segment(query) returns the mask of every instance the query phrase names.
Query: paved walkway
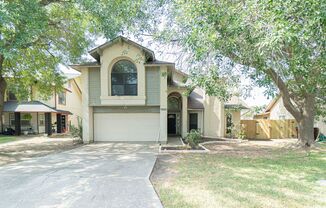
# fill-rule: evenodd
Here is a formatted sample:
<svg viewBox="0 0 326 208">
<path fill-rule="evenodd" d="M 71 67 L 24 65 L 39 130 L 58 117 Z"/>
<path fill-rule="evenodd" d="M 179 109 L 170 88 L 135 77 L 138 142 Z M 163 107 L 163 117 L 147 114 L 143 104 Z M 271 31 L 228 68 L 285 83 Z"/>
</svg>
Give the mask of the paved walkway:
<svg viewBox="0 0 326 208">
<path fill-rule="evenodd" d="M 0 167 L 0 194 L 1 198 L 0 203 L 0 207 L 22 207 L 26 208 L 33 207 L 61 207 L 92 208 L 107 207 L 114 208 L 118 207 L 149 208 L 162 207 L 161 203 L 152 186 L 149 180 L 150 174 L 156 159 L 157 146 L 152 146 L 144 144 L 110 143 L 100 143 L 96 144 L 88 145 L 73 150 L 31 159 L 27 161 L 12 164 Z"/>
</svg>

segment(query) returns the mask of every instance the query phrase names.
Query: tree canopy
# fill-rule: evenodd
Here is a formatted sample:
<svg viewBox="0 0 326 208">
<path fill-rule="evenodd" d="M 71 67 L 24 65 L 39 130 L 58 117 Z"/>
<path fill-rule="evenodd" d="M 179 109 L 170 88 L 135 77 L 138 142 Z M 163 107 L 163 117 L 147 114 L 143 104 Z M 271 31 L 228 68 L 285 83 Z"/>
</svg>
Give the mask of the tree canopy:
<svg viewBox="0 0 326 208">
<path fill-rule="evenodd" d="M 233 1 L 225 0 L 218 1 L 212 0 L 201 1 L 191 0 L 173 0 L 167 2 L 165 9 L 167 18 L 164 29 L 160 31 L 160 37 L 168 41 L 176 41 L 188 50 L 194 54 L 194 59 L 200 61 L 208 58 L 214 60 L 221 56 L 229 58 L 234 63 L 242 65 L 242 74 L 253 79 L 257 85 L 267 87 L 272 92 L 277 88 L 283 99 L 285 107 L 294 117 L 297 121 L 299 126 L 299 133 L 305 144 L 309 146 L 312 140 L 313 124 L 315 115 L 325 115 L 326 93 L 326 73 L 325 66 L 326 58 L 325 54 L 326 34 L 325 28 L 326 20 L 326 1 L 312 0 L 302 1 L 298 0 L 290 1 L 275 0 L 277 1 L 263 0 L 259 1 L 253 0 L 243 1 L 237 0 Z M 201 81 L 206 89 L 210 90 L 211 78 L 213 74 L 222 74 L 223 67 L 211 67 L 215 72 L 207 72 L 207 82 Z"/>
<path fill-rule="evenodd" d="M 127 30 L 131 31 L 136 28 L 145 28 L 149 29 L 149 21 L 144 21 L 145 18 L 149 19 L 144 6 L 146 2 L 142 0 L 131 1 L 113 0 L 102 1 L 86 0 L 73 1 L 63 0 L 11 0 L 11 1 L 0 1 L 0 73 L 1 77 L 10 77 L 10 81 L 7 80 L 8 87 L 15 91 L 18 96 L 22 98 L 28 94 L 27 91 L 31 84 L 40 86 L 40 89 L 44 89 L 44 94 L 49 94 L 52 88 L 51 85 L 61 86 L 63 79 L 59 74 L 56 67 L 58 63 L 73 63 L 79 61 L 90 45 L 94 44 L 94 38 L 101 36 L 108 38 L 112 38 L 123 31 Z M 2 81 L 2 89 L 6 88 Z"/>
</svg>

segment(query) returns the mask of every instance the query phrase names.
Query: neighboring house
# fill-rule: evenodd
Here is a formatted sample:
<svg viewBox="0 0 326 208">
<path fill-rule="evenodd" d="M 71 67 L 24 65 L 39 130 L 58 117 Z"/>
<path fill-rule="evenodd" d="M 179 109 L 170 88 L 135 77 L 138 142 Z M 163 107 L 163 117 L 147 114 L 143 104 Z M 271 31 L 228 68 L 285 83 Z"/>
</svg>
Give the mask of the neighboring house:
<svg viewBox="0 0 326 208">
<path fill-rule="evenodd" d="M 52 96 L 47 101 L 40 98 L 37 87 L 31 86 L 30 95 L 28 101 L 24 101 L 18 102 L 14 94 L 8 91 L 6 91 L 3 115 L 3 127 L 1 128 L 2 132 L 14 132 L 17 136 L 25 132 L 31 134 L 36 134 L 45 133 L 49 135 L 53 133 L 64 133 L 69 131 L 70 125 L 78 126 L 78 119 L 81 119 L 82 110 L 81 103 L 82 96 L 81 94 L 79 74 L 65 74 L 67 81 L 64 86 L 64 91 L 59 93 L 54 92 Z"/>
<path fill-rule="evenodd" d="M 96 60 L 95 62 L 73 65 L 71 67 L 81 72 L 83 97 L 83 138 L 85 143 L 96 141 L 153 141 L 166 142 L 169 136 L 180 136 L 185 137 L 191 129 L 199 129 L 204 136 L 211 137 L 223 137 L 225 133 L 225 118 L 224 103 L 215 97 L 205 95 L 204 91 L 199 88 L 194 89 L 189 96 L 186 95 L 187 89 L 184 82 L 187 78 L 186 74 L 175 69 L 175 64 L 156 60 L 154 52 L 130 40 L 120 36 L 90 51 L 90 55 Z"/>
<path fill-rule="evenodd" d="M 281 96 L 277 96 L 270 102 L 263 113 L 258 114 L 254 116 L 254 119 L 262 119 L 279 120 L 290 119 L 294 119 L 294 118 L 286 109 L 281 98 Z M 326 123 L 323 121 L 321 120 L 317 121 L 316 119 L 314 126 L 320 129 L 320 131 L 324 134 L 326 134 Z"/>
</svg>

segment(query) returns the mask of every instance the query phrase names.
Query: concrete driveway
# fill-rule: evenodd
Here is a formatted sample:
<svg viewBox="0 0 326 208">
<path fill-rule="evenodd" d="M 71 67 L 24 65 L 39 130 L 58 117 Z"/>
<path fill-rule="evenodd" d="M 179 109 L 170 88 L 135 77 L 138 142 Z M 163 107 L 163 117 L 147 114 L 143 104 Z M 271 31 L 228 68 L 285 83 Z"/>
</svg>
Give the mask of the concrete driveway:
<svg viewBox="0 0 326 208">
<path fill-rule="evenodd" d="M 85 207 L 90 208 L 92 207 L 97 208 L 108 207 L 112 208 L 119 207 L 128 208 L 126 207 L 141 208 L 162 207 L 161 203 L 150 182 L 149 177 L 156 159 L 157 146 L 153 145 L 143 144 L 111 143 L 99 143 L 84 146 L 76 149 L 33 159 L 0 167 L 0 207 L 22 207 L 26 208 L 31 207 L 73 207 L 80 208 Z"/>
</svg>

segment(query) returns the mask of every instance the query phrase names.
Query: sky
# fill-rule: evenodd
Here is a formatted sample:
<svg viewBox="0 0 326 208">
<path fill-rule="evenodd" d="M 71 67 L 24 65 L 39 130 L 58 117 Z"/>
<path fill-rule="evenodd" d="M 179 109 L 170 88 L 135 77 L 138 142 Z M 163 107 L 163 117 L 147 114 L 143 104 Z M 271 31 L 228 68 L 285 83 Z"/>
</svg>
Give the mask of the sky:
<svg viewBox="0 0 326 208">
<path fill-rule="evenodd" d="M 156 59 L 163 61 L 176 62 L 176 68 L 180 70 L 185 71 L 182 69 L 182 65 L 184 61 L 178 57 L 178 49 L 171 47 L 173 48 L 166 46 L 167 47 L 162 47 L 162 45 L 152 41 L 152 40 L 145 37 L 143 41 L 139 43 L 139 40 L 136 40 L 132 37 L 127 37 L 134 41 L 154 51 Z M 266 105 L 273 99 L 271 98 L 267 98 L 264 94 L 264 88 L 254 87 L 253 88 L 251 92 L 249 97 L 241 97 L 248 106 L 259 106 Z M 62 65 L 59 66 L 59 67 L 61 71 L 62 71 L 67 74 L 79 74 L 79 72 L 69 67 Z M 96 47 L 106 42 L 106 39 L 102 38 L 98 38 L 96 42 L 95 43 Z M 248 78 L 242 77 L 241 82 L 245 84 L 246 83 L 250 82 Z M 92 61 L 92 57 L 89 55 L 88 56 Z"/>
</svg>

